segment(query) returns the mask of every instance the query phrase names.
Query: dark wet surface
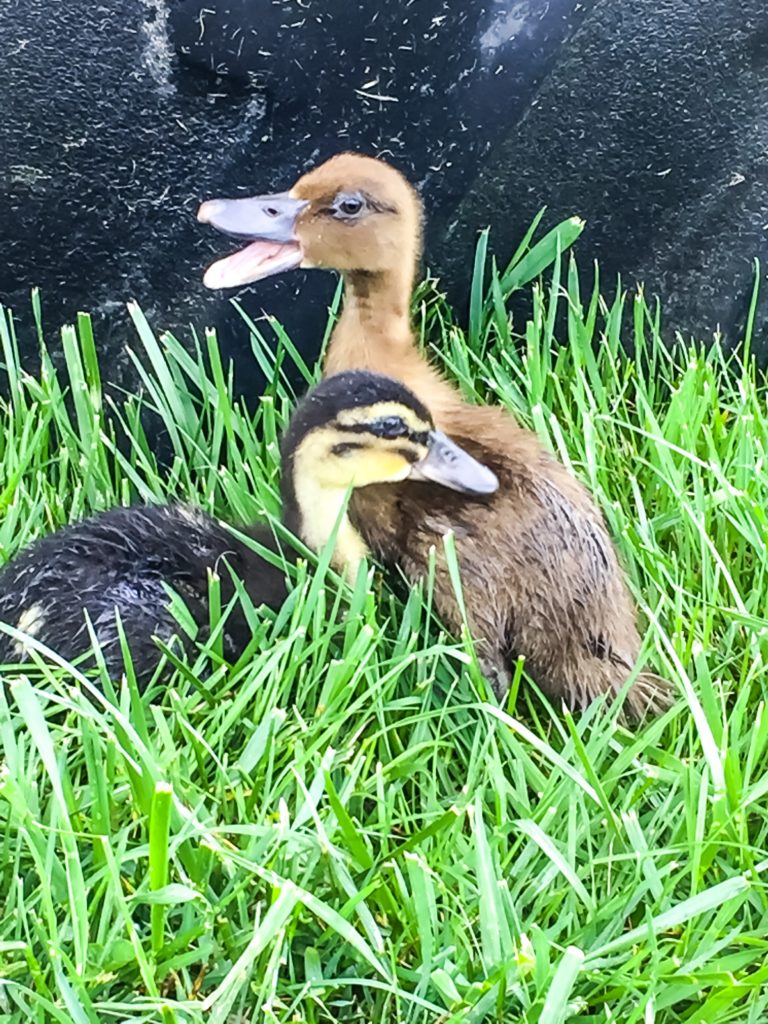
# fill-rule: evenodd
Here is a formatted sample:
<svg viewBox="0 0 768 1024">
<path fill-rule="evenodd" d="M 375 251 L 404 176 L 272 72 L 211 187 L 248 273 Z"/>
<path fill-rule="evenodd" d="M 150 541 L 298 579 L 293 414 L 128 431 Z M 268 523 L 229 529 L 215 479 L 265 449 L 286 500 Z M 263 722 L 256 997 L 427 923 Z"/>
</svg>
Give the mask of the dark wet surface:
<svg viewBox="0 0 768 1024">
<path fill-rule="evenodd" d="M 753 286 L 753 258 L 768 262 L 768 5 L 748 0 L 679 3 L 669 0 L 652 5 L 633 3 L 598 3 L 561 53 L 524 117 L 501 139 L 452 218 L 453 223 L 433 248 L 433 257 L 450 280 L 457 280 L 460 265 L 471 256 L 471 228 L 488 220 L 488 211 L 505 207 L 511 212 L 505 226 L 514 239 L 543 204 L 557 217 L 572 211 L 586 218 L 588 226 L 578 246 L 583 270 L 592 259 L 599 258 L 606 291 L 612 288 L 619 273 L 625 285 L 642 279 L 649 293 L 661 296 L 669 335 L 675 328 L 705 339 L 720 327 L 731 342 L 739 338 Z M 768 357 L 767 307 L 764 294 L 757 327 L 764 356 Z M 512 244 L 495 230 L 497 249 L 506 256 Z"/>
<path fill-rule="evenodd" d="M 193 215 L 201 198 L 285 189 L 302 170 L 343 148 L 356 148 L 385 156 L 416 180 L 428 206 L 427 262 L 443 276 L 459 306 L 466 293 L 476 233 L 490 223 L 494 248 L 503 257 L 510 252 L 538 209 L 547 203 L 549 222 L 577 212 L 589 222 L 580 244 L 583 266 L 599 256 L 605 280 L 643 278 L 664 300 L 669 325 L 705 335 L 718 325 L 737 338 L 751 284 L 751 259 L 766 252 L 768 121 L 768 15 L 761 0 L 665 0 L 653 6 L 620 0 L 580 3 L 567 0 L 396 3 L 287 0 L 278 3 L 135 0 L 101 3 L 13 0 L 0 8 L 0 108 L 0 221 L 3 244 L 0 297 L 26 319 L 28 287 L 38 284 L 51 326 L 82 308 L 94 310 L 106 364 L 116 380 L 128 379 L 121 351 L 129 335 L 123 303 L 136 297 L 157 328 L 219 327 L 222 350 L 236 359 L 240 389 L 257 393 L 261 384 L 244 326 L 223 296 L 206 292 L 200 278 L 209 259 L 227 252 L 227 241 L 198 225 Z M 309 357 L 315 354 L 335 282 L 329 274 L 296 273 L 246 289 L 239 298 L 254 317 L 263 309 L 281 318 Z"/>
</svg>

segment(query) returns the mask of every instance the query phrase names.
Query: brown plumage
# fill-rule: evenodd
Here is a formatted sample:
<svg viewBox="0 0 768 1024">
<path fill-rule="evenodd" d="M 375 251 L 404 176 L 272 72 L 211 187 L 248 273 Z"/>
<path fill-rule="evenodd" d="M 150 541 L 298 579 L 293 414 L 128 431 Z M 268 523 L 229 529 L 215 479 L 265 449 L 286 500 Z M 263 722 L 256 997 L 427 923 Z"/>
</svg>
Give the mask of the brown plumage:
<svg viewBox="0 0 768 1024">
<path fill-rule="evenodd" d="M 476 501 L 445 492 L 422 494 L 419 487 L 369 487 L 354 494 L 350 514 L 366 541 L 382 560 L 399 565 L 410 579 L 421 577 L 433 546 L 437 552 L 436 605 L 447 626 L 458 632 L 462 621 L 447 569 L 442 539 L 450 530 L 455 534 L 469 628 L 478 641 L 478 655 L 499 699 L 509 686 L 511 659 L 522 654 L 528 672 L 550 697 L 581 708 L 600 694 L 615 695 L 625 684 L 641 648 L 633 604 L 602 516 L 584 487 L 503 409 L 469 405 L 426 359 L 416 345 L 410 318 L 411 295 L 420 254 L 422 209 L 415 191 L 399 173 L 381 161 L 345 152 L 300 178 L 288 194 L 239 201 L 216 200 L 202 206 L 199 217 L 224 231 L 256 239 L 247 249 L 213 265 L 204 278 L 211 288 L 241 284 L 293 266 L 332 268 L 342 273 L 345 284 L 343 311 L 331 338 L 324 369 L 327 375 L 349 368 L 363 368 L 399 378 L 430 408 L 436 424 L 498 475 L 498 493 Z M 640 674 L 629 689 L 625 710 L 635 718 L 669 704 L 668 684 L 651 674 Z"/>
</svg>

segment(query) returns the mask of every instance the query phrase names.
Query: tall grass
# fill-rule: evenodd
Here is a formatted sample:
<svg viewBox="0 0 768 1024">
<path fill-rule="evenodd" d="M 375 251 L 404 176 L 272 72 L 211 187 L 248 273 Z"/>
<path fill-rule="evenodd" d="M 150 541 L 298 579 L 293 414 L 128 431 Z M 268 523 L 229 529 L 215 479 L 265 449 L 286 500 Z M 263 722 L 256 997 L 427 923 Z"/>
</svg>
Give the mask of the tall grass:
<svg viewBox="0 0 768 1024">
<path fill-rule="evenodd" d="M 9 1021 L 346 1022 L 619 1022 L 629 1024 L 765 1021 L 768 1017 L 768 751 L 767 683 L 768 391 L 745 343 L 731 356 L 714 344 L 662 343 L 659 313 L 638 298 L 581 296 L 576 266 L 561 255 L 581 227 L 570 221 L 536 243 L 532 232 L 503 273 L 490 261 L 484 236 L 478 248 L 468 333 L 461 332 L 432 284 L 419 291 L 416 313 L 425 342 L 470 397 L 506 405 L 591 487 L 617 539 L 646 623 L 645 657 L 675 683 L 680 700 L 664 717 L 630 733 L 602 706 L 575 718 L 543 702 L 525 681 L 500 709 L 474 669 L 468 645 L 444 635 L 432 615 L 428 587 L 396 597 L 373 572 L 345 590 L 322 562 L 301 567 L 294 592 L 277 615 L 254 611 L 253 649 L 233 667 L 206 650 L 139 696 L 128 679 L 108 701 L 44 656 L 35 676 L 6 671 L 0 693 L 0 1019 Z M 0 558 L 69 520 L 119 502 L 189 498 L 236 521 L 277 514 L 277 437 L 293 401 L 279 373 L 255 413 L 233 399 L 230 375 L 210 335 L 190 352 L 171 337 L 158 337 L 134 307 L 141 393 L 116 406 L 105 395 L 88 317 L 61 332 L 65 370 L 58 373 L 44 348 L 39 376 L 24 375 L 10 317 L 0 324 L 3 369 L 10 399 L 0 406 Z M 167 467 L 157 465 L 143 425 L 148 412 L 164 427 L 172 453 Z M 504 304 L 514 288 L 532 288 L 533 316 L 526 324 L 510 324 Z M 268 348 L 254 331 L 255 355 L 269 366 Z M 277 363 L 293 355 L 283 336 Z"/>
</svg>

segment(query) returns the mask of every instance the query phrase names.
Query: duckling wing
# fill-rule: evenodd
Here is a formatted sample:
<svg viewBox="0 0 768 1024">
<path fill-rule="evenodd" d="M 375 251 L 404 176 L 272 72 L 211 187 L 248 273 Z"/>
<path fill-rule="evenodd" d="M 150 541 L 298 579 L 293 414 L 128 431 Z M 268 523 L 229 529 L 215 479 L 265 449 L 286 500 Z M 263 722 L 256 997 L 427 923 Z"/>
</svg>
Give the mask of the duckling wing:
<svg viewBox="0 0 768 1024">
<path fill-rule="evenodd" d="M 508 686 L 510 661 L 524 655 L 527 670 L 551 697 L 565 700 L 570 707 L 584 706 L 600 694 L 615 694 L 623 686 L 639 653 L 639 641 L 633 605 L 613 546 L 598 511 L 566 469 L 542 456 L 536 473 L 530 465 L 488 458 L 477 445 L 471 453 L 491 467 L 500 480 L 498 493 L 484 498 L 471 498 L 431 485 L 406 482 L 396 487 L 368 487 L 356 492 L 350 505 L 354 523 L 374 553 L 385 563 L 397 565 L 411 581 L 423 576 L 433 556 L 435 561 L 434 600 L 442 619 L 453 633 L 460 633 L 464 620 L 444 551 L 443 537 L 453 533 L 461 575 L 464 607 L 483 668 L 500 698 Z M 654 702 L 661 706 L 664 695 L 658 685 L 646 686 L 641 678 L 633 687 L 626 707 L 637 715 Z"/>
</svg>

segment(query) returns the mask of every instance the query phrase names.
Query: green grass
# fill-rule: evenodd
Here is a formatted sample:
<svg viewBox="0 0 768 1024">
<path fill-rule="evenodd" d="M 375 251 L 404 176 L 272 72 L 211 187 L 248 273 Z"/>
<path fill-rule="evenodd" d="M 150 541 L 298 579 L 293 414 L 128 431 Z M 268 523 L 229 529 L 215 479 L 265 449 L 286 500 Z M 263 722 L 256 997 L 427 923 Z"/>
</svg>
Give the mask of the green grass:
<svg viewBox="0 0 768 1024">
<path fill-rule="evenodd" d="M 373 571 L 346 590 L 321 562 L 300 566 L 296 588 L 278 615 L 253 612 L 254 644 L 235 667 L 222 663 L 214 644 L 140 698 L 130 678 L 107 699 L 44 657 L 26 679 L 7 672 L 0 693 L 0 1021 L 354 1022 L 618 1022 L 629 1024 L 764 1021 L 768 1016 L 768 719 L 767 712 L 768 389 L 744 344 L 728 358 L 716 344 L 661 344 L 659 317 L 640 299 L 580 297 L 577 270 L 560 255 L 581 229 L 570 221 L 538 243 L 527 237 L 511 267 L 497 273 L 480 238 L 468 334 L 461 333 L 432 284 L 419 289 L 416 313 L 427 344 L 470 397 L 505 404 L 592 487 L 616 537 L 647 625 L 644 657 L 674 682 L 679 700 L 664 717 L 630 733 L 602 706 L 574 718 L 547 706 L 524 679 L 501 710 L 476 672 L 468 644 L 444 635 L 431 613 L 428 587 L 397 598 Z M 0 329 L 10 402 L 0 405 L 0 559 L 65 522 L 118 502 L 186 497 L 238 521 L 277 514 L 277 436 L 292 405 L 279 371 L 254 416 L 232 399 L 230 376 L 209 336 L 191 354 L 167 335 L 159 339 L 133 308 L 142 391 L 117 408 L 104 395 L 89 319 L 61 332 L 62 370 L 46 354 L 35 379 L 23 374 L 9 319 Z M 167 469 L 157 467 L 141 423 L 150 408 L 166 429 L 174 455 Z M 514 288 L 534 289 L 530 323 L 510 324 L 503 305 Z M 269 365 L 268 347 L 254 334 L 255 357 Z M 621 346 L 622 327 L 635 345 L 631 357 Z M 292 358 L 284 337 L 277 361 Z"/>
</svg>

